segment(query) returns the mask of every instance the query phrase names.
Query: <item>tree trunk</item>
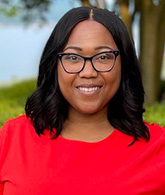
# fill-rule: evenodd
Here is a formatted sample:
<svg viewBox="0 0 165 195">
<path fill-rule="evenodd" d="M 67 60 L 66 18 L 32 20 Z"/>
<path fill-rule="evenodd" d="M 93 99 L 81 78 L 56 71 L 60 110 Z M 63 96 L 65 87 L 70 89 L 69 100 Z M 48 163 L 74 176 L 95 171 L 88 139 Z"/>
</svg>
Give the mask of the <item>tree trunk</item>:
<svg viewBox="0 0 165 195">
<path fill-rule="evenodd" d="M 120 14 L 122 19 L 126 26 L 129 33 L 132 39 L 132 27 L 133 15 L 130 13 L 129 8 L 129 0 L 124 1 L 122 0 L 118 1 L 118 2 L 120 6 Z"/>
<path fill-rule="evenodd" d="M 92 6 L 89 0 L 81 0 L 81 2 L 83 6 L 92 7 Z"/>
<path fill-rule="evenodd" d="M 102 8 L 107 8 L 107 5 L 105 0 L 94 0 L 92 5 L 90 1 L 91 0 L 81 0 L 82 5 L 84 6 L 91 7 L 95 7 L 99 8 L 104 7 Z"/>
<path fill-rule="evenodd" d="M 161 4 L 156 6 L 153 4 L 151 0 L 144 0 L 146 1 L 141 1 L 140 20 L 140 60 L 142 67 L 142 73 L 144 86 L 146 93 L 146 103 L 150 104 L 158 100 L 160 89 L 160 75 L 163 58 L 164 45 L 165 39 L 165 14 L 164 10 L 165 6 L 165 0 L 162 0 Z"/>
</svg>

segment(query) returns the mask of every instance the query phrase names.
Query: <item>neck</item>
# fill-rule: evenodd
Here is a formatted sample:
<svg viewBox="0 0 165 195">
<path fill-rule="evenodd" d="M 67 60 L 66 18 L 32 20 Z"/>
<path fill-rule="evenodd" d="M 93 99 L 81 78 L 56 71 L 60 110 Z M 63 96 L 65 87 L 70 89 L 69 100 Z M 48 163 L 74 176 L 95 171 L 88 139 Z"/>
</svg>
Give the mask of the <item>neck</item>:
<svg viewBox="0 0 165 195">
<path fill-rule="evenodd" d="M 69 112 L 67 120 L 65 121 L 61 135 L 66 138 L 79 140 L 92 142 L 94 141 L 98 141 L 105 138 L 106 137 L 113 132 L 114 129 L 109 122 L 107 118 L 107 108 L 105 108 L 100 111 L 96 113 L 91 114 L 87 114 L 81 113 L 77 111 L 73 108 L 71 107 L 69 110 Z"/>
</svg>

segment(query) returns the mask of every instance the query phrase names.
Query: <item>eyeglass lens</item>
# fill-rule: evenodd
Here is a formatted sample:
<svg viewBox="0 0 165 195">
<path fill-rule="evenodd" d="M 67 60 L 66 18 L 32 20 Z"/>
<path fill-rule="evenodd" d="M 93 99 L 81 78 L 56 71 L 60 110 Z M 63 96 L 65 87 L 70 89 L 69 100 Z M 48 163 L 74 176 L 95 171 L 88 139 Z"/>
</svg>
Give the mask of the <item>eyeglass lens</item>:
<svg viewBox="0 0 165 195">
<path fill-rule="evenodd" d="M 87 58 L 76 54 L 70 53 L 72 54 L 67 53 L 62 55 L 61 60 L 65 70 L 68 72 L 76 72 L 74 73 L 81 71 L 82 69 L 85 65 L 86 60 L 90 60 L 92 63 L 92 64 L 97 71 L 109 71 L 113 66 L 116 58 L 114 53 L 110 52 L 102 52 L 95 55 L 92 57 Z"/>
</svg>

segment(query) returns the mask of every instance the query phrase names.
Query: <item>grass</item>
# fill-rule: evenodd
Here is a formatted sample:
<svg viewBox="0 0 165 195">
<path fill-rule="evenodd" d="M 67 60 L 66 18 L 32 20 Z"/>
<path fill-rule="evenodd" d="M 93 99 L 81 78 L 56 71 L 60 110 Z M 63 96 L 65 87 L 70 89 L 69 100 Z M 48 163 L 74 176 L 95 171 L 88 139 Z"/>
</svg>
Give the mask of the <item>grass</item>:
<svg viewBox="0 0 165 195">
<path fill-rule="evenodd" d="M 4 124 L 6 120 L 13 118 L 22 114 L 24 114 L 24 107 L 27 97 L 34 91 L 36 84 L 36 80 L 29 80 L 31 81 L 27 81 L 17 84 L 16 84 L 10 87 L 2 88 L 0 90 L 0 129 L 3 124 Z M 165 102 L 163 103 L 156 103 L 152 105 L 148 106 L 145 106 L 146 110 L 146 112 L 144 114 L 144 120 L 150 123 L 156 122 L 157 123 L 162 126 L 165 126 Z"/>
<path fill-rule="evenodd" d="M 156 122 L 158 124 L 165 127 L 165 102 L 161 103 L 157 103 L 159 102 L 155 103 L 154 104 L 149 106 L 145 106 L 146 112 L 144 114 L 144 120 L 145 120 L 150 123 Z"/>
<path fill-rule="evenodd" d="M 24 114 L 24 106 L 28 96 L 32 93 L 35 88 L 36 84 L 36 80 L 31 80 L 29 81 L 25 81 L 23 82 L 10 87 L 0 89 L 0 127 L 3 125 L 6 120 L 13 118 L 22 114 Z"/>
</svg>

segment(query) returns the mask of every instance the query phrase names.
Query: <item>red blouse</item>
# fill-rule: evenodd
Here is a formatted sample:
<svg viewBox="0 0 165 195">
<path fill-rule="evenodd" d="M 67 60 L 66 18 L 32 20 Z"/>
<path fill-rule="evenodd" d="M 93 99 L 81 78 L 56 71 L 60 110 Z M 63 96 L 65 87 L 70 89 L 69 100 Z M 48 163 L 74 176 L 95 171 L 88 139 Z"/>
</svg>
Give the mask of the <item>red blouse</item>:
<svg viewBox="0 0 165 195">
<path fill-rule="evenodd" d="M 148 195 L 161 195 L 165 194 L 165 129 L 155 124 L 148 126 L 150 130 L 151 138 L 148 143 L 143 139 L 138 140 L 131 147 L 127 146 L 132 142 L 132 137 L 124 134 L 116 129 L 113 133 L 104 140 L 94 143 L 89 143 L 81 141 L 69 140 L 60 136 L 55 140 L 50 139 L 48 131 L 45 131 L 45 135 L 38 136 L 27 118 L 24 115 L 5 123 L 0 132 L 0 195 L 74 195 L 139 195 L 143 194 Z"/>
</svg>

